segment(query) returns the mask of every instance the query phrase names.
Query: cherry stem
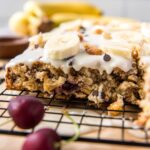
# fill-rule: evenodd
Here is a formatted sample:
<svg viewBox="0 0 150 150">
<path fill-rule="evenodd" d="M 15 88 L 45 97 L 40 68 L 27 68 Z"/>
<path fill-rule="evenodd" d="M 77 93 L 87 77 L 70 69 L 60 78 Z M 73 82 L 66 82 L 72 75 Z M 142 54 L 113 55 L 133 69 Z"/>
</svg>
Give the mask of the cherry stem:
<svg viewBox="0 0 150 150">
<path fill-rule="evenodd" d="M 61 146 L 62 144 L 66 144 L 77 140 L 79 138 L 80 134 L 80 127 L 79 126 L 73 118 L 69 115 L 68 111 L 64 108 L 62 111 L 65 116 L 73 123 L 75 130 L 75 135 L 67 140 L 64 140 L 60 142 L 56 142 L 54 146 L 56 148 L 62 147 Z M 50 109 L 49 107 L 48 109 Z"/>
<path fill-rule="evenodd" d="M 64 110 L 63 112 L 66 117 L 73 123 L 75 130 L 75 135 L 69 139 L 65 141 L 62 142 L 64 143 L 68 143 L 74 141 L 76 141 L 80 135 L 80 127 L 79 126 L 72 117 L 68 114 L 67 110 Z"/>
</svg>

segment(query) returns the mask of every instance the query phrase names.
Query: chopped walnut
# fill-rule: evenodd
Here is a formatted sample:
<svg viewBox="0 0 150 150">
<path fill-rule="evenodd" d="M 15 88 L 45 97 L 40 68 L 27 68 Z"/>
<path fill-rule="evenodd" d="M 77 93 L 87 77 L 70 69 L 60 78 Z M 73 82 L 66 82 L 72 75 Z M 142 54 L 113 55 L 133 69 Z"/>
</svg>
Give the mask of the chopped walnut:
<svg viewBox="0 0 150 150">
<path fill-rule="evenodd" d="M 44 72 L 37 72 L 35 75 L 36 79 L 40 79 L 38 80 L 43 81 L 45 77 L 46 73 L 47 72 L 42 71 Z"/>
<path fill-rule="evenodd" d="M 83 92 L 79 92 L 74 94 L 76 97 L 77 98 L 82 99 L 86 97 L 86 94 L 82 93 Z"/>
<path fill-rule="evenodd" d="M 27 88 L 28 90 L 33 91 L 34 88 L 35 91 L 38 90 L 37 84 L 35 80 L 36 79 L 31 79 L 28 81 L 26 81 L 22 83 L 22 86 Z"/>
<path fill-rule="evenodd" d="M 103 30 L 101 29 L 97 29 L 93 32 L 96 34 L 102 34 L 103 32 Z"/>
<path fill-rule="evenodd" d="M 112 39 L 112 37 L 110 33 L 104 32 L 103 33 L 103 37 L 108 40 Z"/>
<path fill-rule="evenodd" d="M 46 77 L 45 76 L 43 85 L 44 91 L 50 92 L 56 88 L 64 84 L 66 80 L 64 79 L 66 78 L 61 77 L 57 78 L 59 79 L 57 80 L 52 81 L 52 80 Z"/>
<path fill-rule="evenodd" d="M 88 43 L 85 43 L 83 44 L 87 53 L 93 55 L 102 55 L 103 53 L 103 51 L 95 46 L 87 44 Z"/>
<path fill-rule="evenodd" d="M 120 112 L 118 112 L 124 110 L 123 109 L 124 104 L 123 99 L 123 97 L 122 96 L 118 94 L 117 97 L 117 101 L 114 102 L 109 105 L 108 110 L 112 110 L 110 111 L 108 111 L 108 115 L 112 116 L 116 116 L 120 115 Z M 118 111 L 118 110 L 119 110 L 120 111 Z"/>
<path fill-rule="evenodd" d="M 137 59 L 138 59 L 140 54 L 139 55 L 140 51 L 140 47 L 136 46 L 134 48 L 133 46 L 132 54 L 132 58 Z"/>
<path fill-rule="evenodd" d="M 104 103 L 105 101 L 103 98 L 103 85 L 99 85 L 101 86 L 95 88 L 88 97 L 89 101 L 95 103 L 97 105 L 101 104 L 99 103 Z"/>
<path fill-rule="evenodd" d="M 84 37 L 83 36 L 81 33 L 78 33 L 79 38 L 82 43 Z"/>
<path fill-rule="evenodd" d="M 45 42 L 43 38 L 43 35 L 41 33 L 37 35 L 31 38 L 30 38 L 29 42 L 30 40 L 29 49 L 39 48 L 37 47 L 39 47 L 43 48 L 45 44 Z"/>
</svg>

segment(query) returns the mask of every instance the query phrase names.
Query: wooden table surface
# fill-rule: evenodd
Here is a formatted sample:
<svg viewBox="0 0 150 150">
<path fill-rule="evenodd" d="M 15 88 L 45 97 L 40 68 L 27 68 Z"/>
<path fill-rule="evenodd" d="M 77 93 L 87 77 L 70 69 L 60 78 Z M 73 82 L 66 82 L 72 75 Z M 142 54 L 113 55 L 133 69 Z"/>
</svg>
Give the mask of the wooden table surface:
<svg viewBox="0 0 150 150">
<path fill-rule="evenodd" d="M 93 143 L 78 142 L 75 142 L 67 144 L 62 147 L 62 150 L 130 150 L 128 149 L 133 150 L 148 150 L 149 148 L 138 147 L 128 146 L 112 145 L 108 144 L 104 144 L 100 143 L 101 144 Z M 0 150 L 21 150 L 21 147 L 25 139 L 24 137 L 20 136 L 1 135 L 0 136 Z"/>
<path fill-rule="evenodd" d="M 135 150 L 148 150 L 149 148 L 129 146 L 121 145 L 106 144 L 100 143 L 94 143 L 78 142 L 73 142 L 68 144 L 67 144 L 62 147 L 62 150 L 128 150 L 126 149 Z M 21 136 L 8 135 L 0 134 L 0 150 L 21 150 L 21 147 L 25 139 L 25 137 Z M 0 60 L 0 64 L 7 61 Z"/>
</svg>

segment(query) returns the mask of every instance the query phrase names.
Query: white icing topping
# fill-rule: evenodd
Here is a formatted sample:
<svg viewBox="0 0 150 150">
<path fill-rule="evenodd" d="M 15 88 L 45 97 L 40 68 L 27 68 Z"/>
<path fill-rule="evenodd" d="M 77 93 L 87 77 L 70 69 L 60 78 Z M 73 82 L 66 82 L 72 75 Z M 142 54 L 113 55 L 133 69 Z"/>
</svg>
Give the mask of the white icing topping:
<svg viewBox="0 0 150 150">
<path fill-rule="evenodd" d="M 150 56 L 150 43 L 144 43 L 141 49 L 141 55 L 145 56 L 147 56 L 145 55 Z"/>
<path fill-rule="evenodd" d="M 57 68 L 61 68 L 63 71 L 67 73 L 67 72 L 70 67 L 69 65 L 72 60 L 73 62 L 73 63 L 72 67 L 76 70 L 78 71 L 83 67 L 91 68 L 101 70 L 99 71 L 107 70 L 105 71 L 109 74 L 112 72 L 113 68 L 118 67 L 122 69 L 122 70 L 126 72 L 130 69 L 131 69 L 131 61 L 120 56 L 112 55 L 111 56 L 111 60 L 107 62 L 103 60 L 104 55 L 90 55 L 85 52 L 82 52 L 77 55 L 74 57 L 68 60 L 59 60 L 47 59 L 43 57 L 43 49 L 36 49 L 38 50 L 28 51 L 27 51 L 20 55 L 10 61 L 6 67 L 9 67 L 15 65 L 19 63 L 24 63 L 28 65 L 37 60 L 39 60 L 43 62 L 50 63 L 55 67 Z"/>
<path fill-rule="evenodd" d="M 114 47 L 115 48 L 119 47 L 117 48 L 123 49 L 130 48 L 128 49 L 132 48 L 133 44 L 129 43 L 126 41 L 122 39 L 115 39 L 115 38 L 111 40 L 107 39 L 104 39 L 102 36 L 96 35 L 93 34 L 93 35 L 88 36 L 84 38 L 85 41 L 92 45 L 98 46 L 98 47 L 103 49 L 107 49 L 112 47 L 112 48 Z"/>
<path fill-rule="evenodd" d="M 126 60 L 126 59 L 119 56 L 111 55 L 111 60 L 107 62 L 103 60 L 104 55 L 90 55 L 86 53 L 82 53 L 78 55 L 74 58 L 75 62 L 74 68 L 77 70 L 81 70 L 79 69 L 83 66 L 90 68 L 94 68 L 102 70 L 100 71 L 106 70 L 107 73 L 111 73 L 113 68 L 116 67 L 122 68 L 125 72 L 129 70 L 130 67 L 131 69 L 131 65 L 129 60 Z M 123 64 L 119 63 L 122 62 Z M 124 64 L 126 65 L 123 65 Z"/>
<path fill-rule="evenodd" d="M 7 67 L 15 65 L 19 63 L 24 63 L 29 65 L 33 62 L 39 60 L 43 62 L 50 63 L 57 68 L 61 67 L 66 73 L 70 67 L 70 61 L 74 61 L 72 66 L 75 70 L 79 70 L 83 67 L 92 68 L 97 69 L 101 71 L 105 70 L 108 74 L 112 72 L 113 68 L 118 67 L 122 69 L 122 70 L 126 72 L 132 68 L 132 60 L 131 55 L 133 48 L 139 46 L 142 55 L 141 59 L 141 63 L 146 65 L 146 64 L 150 65 L 150 56 L 146 56 L 150 54 L 150 43 L 143 43 L 146 37 L 146 32 L 148 28 L 149 30 L 149 25 L 131 24 L 115 23 L 111 23 L 107 25 L 94 25 L 89 21 L 83 21 L 79 20 L 74 22 L 62 24 L 60 27 L 56 29 L 51 32 L 44 34 L 43 35 L 44 42 L 48 40 L 50 36 L 57 36 L 66 32 L 78 32 L 80 26 L 84 27 L 86 30 L 83 36 L 83 41 L 91 45 L 95 46 L 111 56 L 111 61 L 104 61 L 104 55 L 90 55 L 84 51 L 84 46 L 80 42 L 80 49 L 79 53 L 72 58 L 67 60 L 55 60 L 44 56 L 44 49 L 39 48 L 34 50 L 27 50 L 22 54 L 13 59 L 8 63 Z M 103 33 L 99 34 L 95 32 L 98 29 L 103 29 L 101 30 L 110 35 L 110 38 L 105 37 Z"/>
<path fill-rule="evenodd" d="M 141 33 L 133 31 L 117 31 L 119 32 L 114 32 L 112 35 L 113 39 L 119 39 L 117 40 L 121 39 L 132 43 L 138 43 L 136 44 L 140 43 L 139 44 L 143 41 L 143 37 Z"/>
<path fill-rule="evenodd" d="M 104 39 L 102 36 L 94 35 L 95 34 L 88 36 L 83 39 L 88 43 L 88 44 L 97 46 L 100 49 L 106 53 L 110 54 L 114 54 L 120 56 L 121 56 L 130 60 L 131 60 L 131 54 L 132 50 L 136 47 L 137 44 L 130 43 L 123 39 L 115 39 L 115 38 L 111 40 L 107 39 Z"/>
<path fill-rule="evenodd" d="M 33 62 L 38 60 L 38 58 L 39 60 L 41 56 L 42 58 L 43 53 L 43 49 L 39 48 L 38 49 L 31 51 L 26 51 L 23 53 L 17 56 L 9 62 L 6 66 L 6 67 L 10 67 L 15 65 L 19 63 L 24 63 L 28 65 L 29 65 Z"/>
<path fill-rule="evenodd" d="M 142 23 L 141 28 L 141 32 L 145 37 L 150 38 L 150 24 L 144 23 Z"/>
<path fill-rule="evenodd" d="M 146 67 L 150 65 L 150 56 L 142 56 L 140 60 L 140 64 L 146 66 Z"/>
</svg>

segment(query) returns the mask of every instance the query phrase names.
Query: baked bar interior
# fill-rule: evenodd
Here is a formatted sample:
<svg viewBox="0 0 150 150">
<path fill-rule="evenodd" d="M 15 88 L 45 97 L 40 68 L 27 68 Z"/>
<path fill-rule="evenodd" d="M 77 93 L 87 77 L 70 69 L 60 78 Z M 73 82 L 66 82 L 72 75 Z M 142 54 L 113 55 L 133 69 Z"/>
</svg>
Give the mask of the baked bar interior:
<svg viewBox="0 0 150 150">
<path fill-rule="evenodd" d="M 150 90 L 145 90 L 146 82 L 145 72 L 150 64 L 150 24 L 133 21 L 128 22 L 124 21 L 112 21 L 104 23 L 100 21 L 78 20 L 76 21 L 62 24 L 51 32 L 44 34 L 40 34 L 31 38 L 30 41 L 30 46 L 20 55 L 11 60 L 6 67 L 6 84 L 8 89 L 38 91 L 52 96 L 57 99 L 68 99 L 72 98 L 87 99 L 89 100 L 89 104 L 98 107 L 103 107 L 105 104 L 109 109 L 122 110 L 125 101 L 126 102 L 136 105 L 141 105 L 144 111 L 144 106 L 140 104 L 146 97 Z M 140 124 L 145 125 L 150 115 L 148 113 L 148 117 Z M 148 110 L 150 105 L 148 102 Z M 144 116 L 143 114 L 139 116 Z"/>
</svg>

